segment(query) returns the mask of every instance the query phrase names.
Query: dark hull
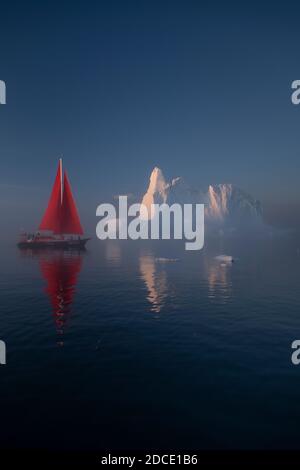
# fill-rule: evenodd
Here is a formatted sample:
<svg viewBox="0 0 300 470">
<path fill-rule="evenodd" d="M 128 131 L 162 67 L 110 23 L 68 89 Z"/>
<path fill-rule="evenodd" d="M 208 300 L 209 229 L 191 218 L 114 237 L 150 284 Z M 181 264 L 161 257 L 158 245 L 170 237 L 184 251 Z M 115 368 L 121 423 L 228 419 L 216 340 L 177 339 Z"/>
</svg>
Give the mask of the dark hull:
<svg viewBox="0 0 300 470">
<path fill-rule="evenodd" d="M 83 250 L 89 238 L 84 239 L 64 240 L 30 240 L 22 241 L 17 244 L 20 249 L 42 249 L 40 248 L 66 249 Z"/>
</svg>

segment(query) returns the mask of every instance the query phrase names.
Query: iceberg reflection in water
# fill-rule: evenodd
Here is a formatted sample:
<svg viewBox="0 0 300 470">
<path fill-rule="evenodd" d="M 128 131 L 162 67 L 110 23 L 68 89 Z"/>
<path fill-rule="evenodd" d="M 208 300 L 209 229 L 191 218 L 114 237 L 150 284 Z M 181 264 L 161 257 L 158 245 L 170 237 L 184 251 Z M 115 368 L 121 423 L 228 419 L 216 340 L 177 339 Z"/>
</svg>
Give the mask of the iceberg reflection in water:
<svg viewBox="0 0 300 470">
<path fill-rule="evenodd" d="M 174 273 L 184 272 L 185 278 L 193 282 L 198 278 L 200 288 L 206 286 L 202 293 L 211 301 L 225 304 L 230 301 L 232 294 L 232 283 L 231 272 L 233 268 L 232 261 L 220 263 L 216 257 L 204 255 L 204 258 L 199 263 L 199 267 L 195 266 L 195 271 L 182 266 L 182 263 L 176 263 L 181 260 L 177 258 L 170 258 L 156 257 L 152 254 L 140 255 L 139 262 L 141 277 L 145 283 L 148 292 L 147 299 L 151 304 L 150 308 L 151 312 L 160 313 L 163 308 L 171 305 L 175 306 L 182 301 L 182 284 L 183 278 L 178 283 L 178 278 L 174 277 Z M 202 270 L 202 276 L 199 274 Z"/>
<path fill-rule="evenodd" d="M 140 263 L 140 269 L 142 278 L 146 285 L 148 292 L 147 299 L 151 305 L 151 311 L 159 313 L 164 305 L 166 297 L 168 296 L 168 288 L 167 275 L 164 266 L 159 264 L 155 259 L 154 256 L 148 255 L 141 255 L 139 259 Z"/>
<path fill-rule="evenodd" d="M 218 301 L 225 304 L 230 301 L 232 294 L 232 285 L 231 272 L 233 268 L 231 260 L 229 261 L 220 263 L 218 257 L 212 259 L 210 258 L 205 260 L 205 266 L 207 278 L 208 292 L 208 296 L 210 300 Z"/>
</svg>

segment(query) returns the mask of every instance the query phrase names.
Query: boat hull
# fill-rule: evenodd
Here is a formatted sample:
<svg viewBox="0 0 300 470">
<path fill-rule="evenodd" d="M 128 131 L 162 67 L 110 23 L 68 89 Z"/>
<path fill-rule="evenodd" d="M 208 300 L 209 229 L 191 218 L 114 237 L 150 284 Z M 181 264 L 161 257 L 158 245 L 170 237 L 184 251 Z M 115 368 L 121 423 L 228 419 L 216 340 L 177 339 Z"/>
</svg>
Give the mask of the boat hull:
<svg viewBox="0 0 300 470">
<path fill-rule="evenodd" d="M 34 240 L 30 240 L 20 241 L 17 246 L 21 249 L 38 249 L 45 248 L 62 249 L 66 250 L 67 249 L 81 250 L 85 249 L 85 246 L 89 238 L 82 238 L 84 239 L 64 240 L 37 240 L 39 239 Z"/>
</svg>

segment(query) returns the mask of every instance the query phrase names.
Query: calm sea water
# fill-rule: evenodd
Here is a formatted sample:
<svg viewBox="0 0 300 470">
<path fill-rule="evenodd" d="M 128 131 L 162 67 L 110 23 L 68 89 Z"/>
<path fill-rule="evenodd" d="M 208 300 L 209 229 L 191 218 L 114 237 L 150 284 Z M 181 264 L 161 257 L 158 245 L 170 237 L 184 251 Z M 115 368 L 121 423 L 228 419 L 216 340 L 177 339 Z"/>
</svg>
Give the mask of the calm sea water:
<svg viewBox="0 0 300 470">
<path fill-rule="evenodd" d="M 213 243 L 202 252 L 185 252 L 181 245 L 110 241 L 106 242 L 92 242 L 86 253 L 50 252 L 21 252 L 13 245 L 1 246 L 0 285 L 1 302 L 0 337 L 7 344 L 7 366 L 0 366 L 1 447 L 59 449 L 144 449 L 300 448 L 298 433 L 300 414 L 300 368 L 291 364 L 291 342 L 300 338 L 300 257 L 297 253 L 297 244 L 286 240 L 272 240 L 240 244 L 234 241 Z M 222 253 L 237 257 L 236 263 L 223 265 L 213 257 Z"/>
</svg>

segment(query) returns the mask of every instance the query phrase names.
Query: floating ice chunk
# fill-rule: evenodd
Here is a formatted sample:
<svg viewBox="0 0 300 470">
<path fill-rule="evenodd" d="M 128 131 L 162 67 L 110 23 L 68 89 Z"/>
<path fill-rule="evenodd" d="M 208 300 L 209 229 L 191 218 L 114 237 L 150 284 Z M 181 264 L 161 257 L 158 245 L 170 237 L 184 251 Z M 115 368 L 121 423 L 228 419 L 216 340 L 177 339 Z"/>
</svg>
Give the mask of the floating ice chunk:
<svg viewBox="0 0 300 470">
<path fill-rule="evenodd" d="M 228 255 L 219 255 L 215 257 L 216 260 L 224 264 L 225 263 L 227 264 L 232 263 L 234 262 L 234 258 L 232 256 Z"/>
<path fill-rule="evenodd" d="M 165 258 L 161 257 L 159 258 L 155 258 L 155 261 L 158 262 L 164 263 L 173 262 L 178 262 L 179 260 L 180 259 L 172 258 Z"/>
</svg>

